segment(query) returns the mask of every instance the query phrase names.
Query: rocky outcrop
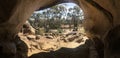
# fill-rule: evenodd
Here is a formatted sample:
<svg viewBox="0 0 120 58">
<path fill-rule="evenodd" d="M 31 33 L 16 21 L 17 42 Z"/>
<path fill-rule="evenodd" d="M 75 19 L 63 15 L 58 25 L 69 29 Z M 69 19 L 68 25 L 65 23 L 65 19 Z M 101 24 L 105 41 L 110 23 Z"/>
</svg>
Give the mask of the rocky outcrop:
<svg viewBox="0 0 120 58">
<path fill-rule="evenodd" d="M 55 51 L 45 52 L 38 53 L 34 54 L 28 58 L 98 58 L 98 55 L 96 51 L 92 45 L 93 45 L 91 40 L 88 40 L 85 42 L 86 43 L 75 48 L 67 48 L 63 47 Z"/>
<path fill-rule="evenodd" d="M 120 58 L 119 54 L 120 50 L 119 43 L 120 45 L 120 25 L 118 26 L 117 26 L 113 28 L 109 29 L 111 30 L 106 34 L 105 39 L 105 44 L 106 42 L 105 47 L 105 51 L 104 49 L 105 54 L 108 54 L 104 56 L 107 58 L 111 58 L 113 57 L 117 58 Z"/>
<path fill-rule="evenodd" d="M 61 3 L 70 2 L 74 2 L 79 5 L 83 9 L 85 17 L 85 19 L 86 19 L 84 23 L 85 23 L 84 26 L 87 31 L 87 33 L 91 39 L 92 37 L 96 45 L 97 44 L 100 45 L 97 42 L 103 43 L 104 45 L 110 45 L 110 47 L 107 47 L 105 46 L 105 51 L 108 51 L 104 54 L 105 58 L 119 58 L 120 52 L 114 53 L 110 52 L 115 49 L 114 48 L 115 46 L 117 50 L 116 44 L 114 47 L 113 45 L 117 43 L 119 43 L 115 41 L 119 38 L 116 38 L 119 33 L 113 30 L 108 30 L 115 27 L 119 25 L 120 25 L 120 6 L 120 0 L 43 0 L 45 1 L 37 0 L 0 0 L 0 46 L 1 44 L 0 51 L 0 56 L 3 58 L 9 57 L 14 58 L 14 54 L 20 50 L 16 50 L 19 45 L 17 47 L 17 43 L 14 42 L 15 37 L 17 33 L 18 33 L 22 26 L 25 22 L 30 16 L 34 10 L 38 9 L 40 6 L 40 9 L 42 9 Z M 113 42 L 111 42 L 111 38 L 108 37 L 109 34 L 109 31 L 111 35 L 112 34 L 117 34 L 114 41 L 112 38 Z M 97 47 L 99 47 L 100 46 L 94 45 Z M 107 31 L 108 33 L 108 34 L 106 35 Z M 103 37 L 107 37 L 107 38 L 103 38 Z M 109 39 L 110 39 L 110 43 L 109 41 L 108 38 Z M 108 41 L 104 41 L 104 40 L 108 40 Z M 111 33 L 111 31 L 112 31 L 114 32 Z M 100 40 L 97 40 L 98 39 Z M 112 57 L 109 57 L 110 56 Z"/>
<path fill-rule="evenodd" d="M 0 42 L 0 57 L 3 58 L 9 58 L 7 57 L 12 58 L 27 58 L 28 48 L 26 44 L 25 45 L 24 41 L 21 40 L 20 37 L 16 36 L 13 42 L 11 42 L 7 41 L 3 43 L 4 42 Z"/>
<path fill-rule="evenodd" d="M 25 34 L 35 34 L 35 30 L 30 24 L 27 20 L 26 22 L 23 26 L 21 30 L 22 33 Z"/>
</svg>

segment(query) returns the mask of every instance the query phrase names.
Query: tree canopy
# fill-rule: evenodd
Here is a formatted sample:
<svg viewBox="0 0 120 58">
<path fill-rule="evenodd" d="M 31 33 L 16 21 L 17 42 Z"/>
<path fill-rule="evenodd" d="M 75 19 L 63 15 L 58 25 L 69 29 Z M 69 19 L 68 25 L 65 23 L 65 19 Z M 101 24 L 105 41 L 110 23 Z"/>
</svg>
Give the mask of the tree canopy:
<svg viewBox="0 0 120 58">
<path fill-rule="evenodd" d="M 61 25 L 64 24 L 70 24 L 68 25 L 73 24 L 75 28 L 76 27 L 77 27 L 78 24 L 81 23 L 81 22 L 84 18 L 83 13 L 80 7 L 76 5 L 72 7 L 67 7 L 66 4 L 60 4 L 55 6 L 54 6 L 50 8 L 37 12 L 34 12 L 30 18 L 29 21 L 32 25 L 33 26 L 35 27 L 33 28 L 37 28 L 41 27 L 53 29 L 61 28 Z"/>
</svg>

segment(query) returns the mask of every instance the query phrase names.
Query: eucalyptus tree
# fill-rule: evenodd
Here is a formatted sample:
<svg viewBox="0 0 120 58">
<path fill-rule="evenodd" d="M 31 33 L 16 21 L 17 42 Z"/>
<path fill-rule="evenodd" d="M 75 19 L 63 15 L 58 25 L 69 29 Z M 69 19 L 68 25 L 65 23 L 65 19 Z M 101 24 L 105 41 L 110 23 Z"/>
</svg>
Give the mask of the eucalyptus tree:
<svg viewBox="0 0 120 58">
<path fill-rule="evenodd" d="M 70 24 L 69 26 L 71 27 L 71 24 L 74 25 L 74 29 L 78 27 L 79 24 L 81 24 L 81 21 L 84 19 L 80 18 L 83 16 L 83 13 L 80 7 L 76 5 L 77 6 L 72 7 L 74 8 L 70 8 L 68 9 L 69 13 L 68 11 L 67 16 L 69 17 L 70 21 L 69 25 Z"/>
<path fill-rule="evenodd" d="M 34 14 L 30 17 L 36 19 L 34 20 L 34 24 L 32 24 L 36 27 L 34 28 L 39 28 L 44 27 L 46 30 L 48 32 L 50 28 L 53 29 L 61 28 L 61 25 L 64 24 L 68 24 L 70 27 L 71 28 L 72 23 L 74 26 L 74 28 L 77 27 L 82 15 L 82 13 L 81 9 L 77 6 L 75 6 L 71 8 L 67 8 L 65 4 L 60 4 L 55 6 L 54 6 L 50 8 L 43 10 L 42 12 L 34 13 L 32 13 Z"/>
</svg>

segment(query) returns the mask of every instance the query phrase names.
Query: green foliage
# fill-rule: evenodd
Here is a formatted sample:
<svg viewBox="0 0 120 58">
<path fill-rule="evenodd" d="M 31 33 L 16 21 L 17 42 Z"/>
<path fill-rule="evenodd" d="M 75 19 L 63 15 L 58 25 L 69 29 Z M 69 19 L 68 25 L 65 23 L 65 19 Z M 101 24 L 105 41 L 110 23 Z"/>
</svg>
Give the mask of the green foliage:
<svg viewBox="0 0 120 58">
<path fill-rule="evenodd" d="M 83 17 L 83 13 L 79 7 L 77 6 L 72 7 L 74 8 L 65 8 L 67 7 L 63 4 L 59 5 L 57 5 L 42 11 L 43 12 L 33 13 L 34 14 L 30 17 L 36 19 L 31 21 L 30 19 L 29 21 L 34 28 L 37 29 L 41 28 L 45 28 L 45 31 L 48 32 L 49 32 L 49 29 L 60 29 L 62 24 L 68 25 L 72 26 L 70 25 L 74 25 L 74 27 L 77 27 L 79 23 L 79 21 L 80 23 L 83 18 L 81 17 Z M 42 33 L 41 31 L 40 33 Z"/>
</svg>

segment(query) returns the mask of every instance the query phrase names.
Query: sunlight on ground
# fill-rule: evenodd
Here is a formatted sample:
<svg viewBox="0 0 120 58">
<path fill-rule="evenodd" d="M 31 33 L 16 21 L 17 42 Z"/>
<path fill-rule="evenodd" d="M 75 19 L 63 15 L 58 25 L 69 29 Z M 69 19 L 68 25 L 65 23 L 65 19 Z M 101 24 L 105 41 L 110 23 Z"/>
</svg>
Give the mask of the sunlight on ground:
<svg viewBox="0 0 120 58">
<path fill-rule="evenodd" d="M 86 35 L 85 36 L 85 32 L 84 29 L 82 25 L 82 21 L 84 18 L 82 10 L 75 4 L 73 3 L 65 3 L 61 4 L 58 4 L 61 6 L 54 6 L 50 8 L 39 11 L 35 11 L 33 14 L 26 23 L 26 25 L 27 27 L 23 29 L 23 32 L 19 33 L 19 35 L 24 42 L 28 45 L 28 51 L 29 49 L 28 56 L 29 56 L 36 53 L 43 52 L 55 51 L 63 47 L 68 48 L 75 48 L 85 43 L 86 40 L 88 39 Z M 32 33 L 29 33 L 30 32 Z"/>
</svg>

